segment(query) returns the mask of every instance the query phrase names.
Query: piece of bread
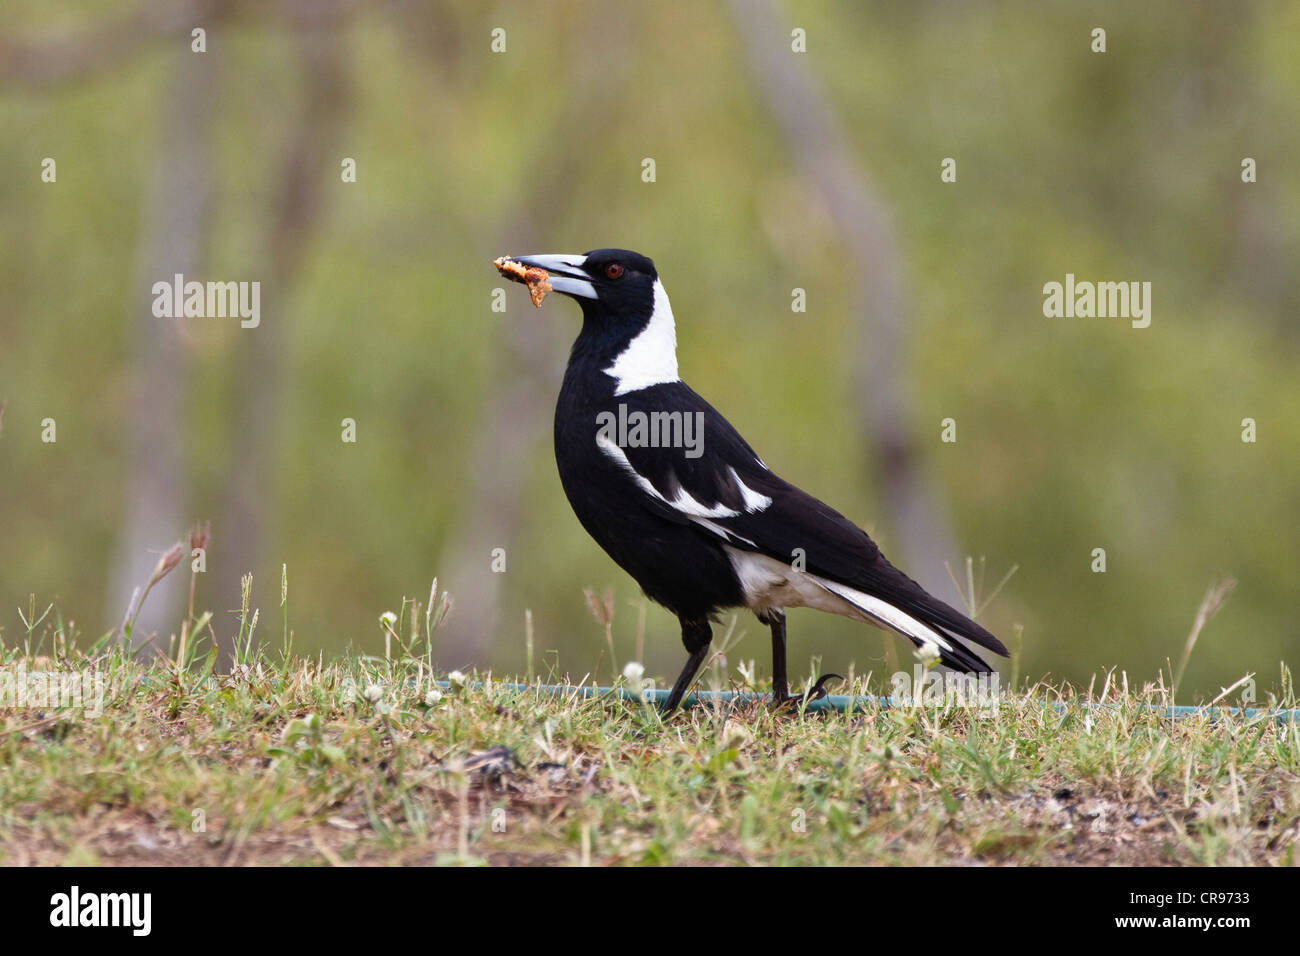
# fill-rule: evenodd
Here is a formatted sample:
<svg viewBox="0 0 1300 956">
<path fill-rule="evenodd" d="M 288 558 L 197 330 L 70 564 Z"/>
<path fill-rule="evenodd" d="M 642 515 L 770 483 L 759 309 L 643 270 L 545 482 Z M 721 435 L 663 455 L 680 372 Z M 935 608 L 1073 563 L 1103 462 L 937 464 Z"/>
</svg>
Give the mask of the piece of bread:
<svg viewBox="0 0 1300 956">
<path fill-rule="evenodd" d="M 494 265 L 502 275 L 514 281 L 526 284 L 534 307 L 540 307 L 545 295 L 553 289 L 549 281 L 549 273 L 540 267 L 527 267 L 507 256 L 494 259 Z"/>
</svg>

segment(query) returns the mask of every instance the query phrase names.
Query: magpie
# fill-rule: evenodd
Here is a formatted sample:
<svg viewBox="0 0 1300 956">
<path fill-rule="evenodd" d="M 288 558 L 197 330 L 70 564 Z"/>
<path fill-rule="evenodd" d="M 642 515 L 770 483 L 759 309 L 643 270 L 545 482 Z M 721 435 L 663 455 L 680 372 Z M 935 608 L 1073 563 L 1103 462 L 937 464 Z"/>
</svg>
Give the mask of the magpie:
<svg viewBox="0 0 1300 956">
<path fill-rule="evenodd" d="M 637 581 L 647 596 L 677 615 L 688 659 L 663 707 L 675 710 L 705 659 L 712 639 L 711 623 L 723 608 L 750 608 L 771 631 L 774 700 L 784 703 L 797 699 L 789 694 L 786 661 L 786 608 L 803 607 L 839 614 L 899 633 L 919 648 L 931 648 L 943 664 L 970 673 L 992 672 L 988 664 L 957 639 L 961 637 L 1005 656 L 1008 650 L 994 635 L 896 569 L 863 530 L 821 501 L 777 476 L 721 414 L 679 378 L 674 314 L 652 260 L 632 251 L 608 248 L 577 255 L 504 256 L 495 263 L 503 275 L 528 283 L 536 305 L 549 290 L 574 298 L 582 308 L 583 324 L 571 351 L 554 415 L 554 449 L 561 485 L 580 523 L 611 558 Z M 822 695 L 825 676 L 809 693 Z"/>
</svg>

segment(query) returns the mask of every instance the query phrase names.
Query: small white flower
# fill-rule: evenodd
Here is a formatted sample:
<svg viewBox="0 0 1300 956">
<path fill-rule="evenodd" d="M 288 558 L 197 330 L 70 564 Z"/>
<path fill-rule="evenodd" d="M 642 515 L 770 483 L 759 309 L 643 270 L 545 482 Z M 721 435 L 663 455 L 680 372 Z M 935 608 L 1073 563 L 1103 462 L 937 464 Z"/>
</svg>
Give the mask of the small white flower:
<svg viewBox="0 0 1300 956">
<path fill-rule="evenodd" d="M 433 707 L 441 701 L 443 697 L 442 691 L 436 689 L 431 689 L 424 695 L 424 702 L 426 706 Z"/>
<path fill-rule="evenodd" d="M 645 668 L 641 663 L 634 661 L 629 661 L 623 669 L 622 675 L 633 695 L 645 703 L 653 701 L 655 684 L 653 680 L 645 677 Z"/>
<path fill-rule="evenodd" d="M 375 684 L 371 684 L 366 687 L 364 691 L 364 697 L 366 701 L 373 704 L 378 703 L 383 694 L 382 688 Z"/>
<path fill-rule="evenodd" d="M 381 625 L 389 629 L 394 629 L 398 619 L 396 614 L 391 611 L 386 611 L 379 618 Z"/>
<path fill-rule="evenodd" d="M 453 691 L 463 690 L 467 683 L 467 679 L 466 675 L 458 670 L 453 670 L 448 675 L 448 681 Z"/>
<path fill-rule="evenodd" d="M 940 652 L 937 646 L 929 641 L 921 645 L 915 652 L 915 656 L 924 666 L 929 667 L 939 660 L 941 656 Z"/>
</svg>

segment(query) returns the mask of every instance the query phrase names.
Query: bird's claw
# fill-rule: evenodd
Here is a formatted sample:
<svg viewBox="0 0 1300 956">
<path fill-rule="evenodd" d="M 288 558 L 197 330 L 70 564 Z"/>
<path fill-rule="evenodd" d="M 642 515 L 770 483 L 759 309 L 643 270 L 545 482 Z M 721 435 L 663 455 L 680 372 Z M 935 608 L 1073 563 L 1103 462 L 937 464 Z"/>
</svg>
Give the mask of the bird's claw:
<svg viewBox="0 0 1300 956">
<path fill-rule="evenodd" d="M 820 677 L 810 690 L 809 695 L 809 700 L 817 700 L 826 697 L 828 693 L 825 686 L 828 681 L 842 681 L 845 679 L 840 675 L 832 673 L 827 673 Z"/>
<path fill-rule="evenodd" d="M 778 707 L 790 707 L 796 710 L 806 699 L 808 703 L 827 697 L 826 683 L 831 680 L 841 681 L 845 679 L 840 675 L 828 673 L 822 675 L 805 694 L 787 694 L 782 697 L 774 697 L 773 704 Z"/>
</svg>

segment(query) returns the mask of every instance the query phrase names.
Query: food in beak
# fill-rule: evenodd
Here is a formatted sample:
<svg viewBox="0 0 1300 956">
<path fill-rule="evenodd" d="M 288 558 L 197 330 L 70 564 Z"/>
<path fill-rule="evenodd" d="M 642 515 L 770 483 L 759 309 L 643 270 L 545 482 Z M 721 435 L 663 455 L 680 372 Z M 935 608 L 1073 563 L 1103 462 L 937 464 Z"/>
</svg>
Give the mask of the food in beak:
<svg viewBox="0 0 1300 956">
<path fill-rule="evenodd" d="M 549 273 L 544 269 L 537 267 L 527 267 L 507 256 L 494 259 L 494 265 L 502 275 L 514 281 L 526 284 L 534 307 L 540 307 L 545 295 L 552 290 L 549 280 Z"/>
</svg>

